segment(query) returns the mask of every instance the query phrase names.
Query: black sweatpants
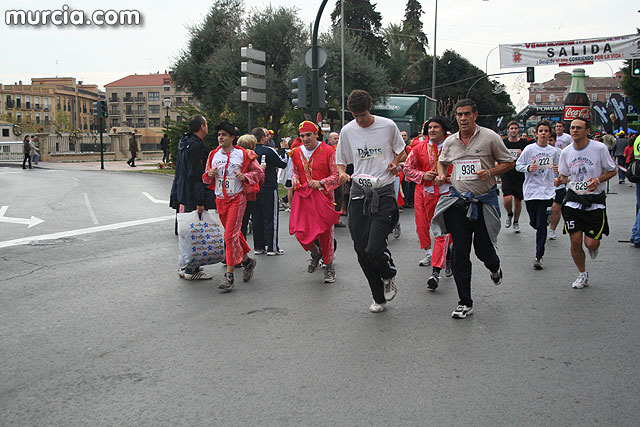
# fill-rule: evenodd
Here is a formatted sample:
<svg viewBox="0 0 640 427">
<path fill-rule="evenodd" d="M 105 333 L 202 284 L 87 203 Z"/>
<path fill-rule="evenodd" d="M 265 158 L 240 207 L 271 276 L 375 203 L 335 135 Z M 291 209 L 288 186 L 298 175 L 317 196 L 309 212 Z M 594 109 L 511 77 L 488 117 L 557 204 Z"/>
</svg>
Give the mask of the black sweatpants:
<svg viewBox="0 0 640 427">
<path fill-rule="evenodd" d="M 248 229 L 248 224 L 252 216 L 253 212 L 253 207 L 255 203 L 255 201 L 247 201 L 246 207 L 245 210 L 243 217 L 241 228 L 241 232 L 245 239 L 246 241 Z"/>
<path fill-rule="evenodd" d="M 29 168 L 31 169 L 32 167 L 32 161 L 31 156 L 29 153 L 25 153 L 24 156 L 22 167 L 24 169 L 26 169 L 26 163 L 28 159 Z"/>
<path fill-rule="evenodd" d="M 545 250 L 545 246 L 547 235 L 547 208 L 552 206 L 553 199 L 548 200 L 531 200 L 525 201 L 526 208 L 529 216 L 530 221 L 529 222 L 530 226 L 536 230 L 536 258 L 540 258 L 544 256 Z"/>
<path fill-rule="evenodd" d="M 483 203 L 478 203 L 478 218 L 473 222 L 466 217 L 467 209 L 462 207 L 452 206 L 444 213 L 445 225 L 453 240 L 452 269 L 459 297 L 458 303 L 470 307 L 474 306 L 471 297 L 471 279 L 472 265 L 470 260 L 471 244 L 473 244 L 476 255 L 490 271 L 495 272 L 500 268 L 500 262 L 489 236 L 484 222 Z"/>
<path fill-rule="evenodd" d="M 266 189 L 262 188 L 257 194 L 257 199 L 254 204 L 252 218 L 254 242 L 254 250 L 261 250 L 266 248 L 266 252 L 270 252 L 279 250 L 278 241 L 278 222 L 279 217 L 278 206 L 278 194 L 276 189 Z"/>
<path fill-rule="evenodd" d="M 386 303 L 382 279 L 388 279 L 394 277 L 397 271 L 387 247 L 388 242 L 387 237 L 398 221 L 399 215 L 397 203 L 395 198 L 386 196 L 379 199 L 378 213 L 366 216 L 363 212 L 364 199 L 350 199 L 348 209 L 348 221 L 350 234 L 353 241 L 359 264 L 368 281 L 373 298 L 378 303 Z"/>
</svg>

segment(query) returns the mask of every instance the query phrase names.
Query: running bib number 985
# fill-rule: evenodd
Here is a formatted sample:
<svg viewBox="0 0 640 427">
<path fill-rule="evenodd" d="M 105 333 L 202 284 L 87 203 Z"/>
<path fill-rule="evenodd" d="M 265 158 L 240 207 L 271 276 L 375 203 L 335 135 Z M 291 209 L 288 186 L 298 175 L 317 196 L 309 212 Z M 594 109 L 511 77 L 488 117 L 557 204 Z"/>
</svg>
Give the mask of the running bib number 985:
<svg viewBox="0 0 640 427">
<path fill-rule="evenodd" d="M 369 189 L 377 188 L 377 177 L 369 175 L 361 174 L 357 175 L 352 176 L 352 178 L 356 183 L 359 186 L 363 188 L 371 188 Z"/>
<path fill-rule="evenodd" d="M 478 178 L 477 172 L 481 170 L 481 165 L 479 159 L 475 159 L 471 160 L 458 160 L 454 162 L 456 172 L 456 176 L 458 180 L 477 180 Z"/>
</svg>

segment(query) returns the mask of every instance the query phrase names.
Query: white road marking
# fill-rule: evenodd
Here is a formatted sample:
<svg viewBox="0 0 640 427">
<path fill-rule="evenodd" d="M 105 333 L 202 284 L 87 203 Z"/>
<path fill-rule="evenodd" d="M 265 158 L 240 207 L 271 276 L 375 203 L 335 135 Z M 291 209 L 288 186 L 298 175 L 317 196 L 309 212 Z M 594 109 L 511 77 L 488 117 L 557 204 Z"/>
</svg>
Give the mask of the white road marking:
<svg viewBox="0 0 640 427">
<path fill-rule="evenodd" d="M 160 200 L 156 199 L 148 193 L 146 192 L 142 192 L 142 194 L 148 198 L 151 202 L 158 204 L 169 204 L 169 201 L 164 200 Z"/>
<path fill-rule="evenodd" d="M 74 177 L 71 178 L 71 179 L 77 182 L 80 182 L 80 180 Z"/>
<path fill-rule="evenodd" d="M 2 206 L 0 209 L 0 222 L 20 224 L 28 225 L 28 229 L 45 221 L 32 215 L 30 219 L 25 218 L 21 218 L 5 217 L 4 215 L 8 209 L 9 206 Z"/>
<path fill-rule="evenodd" d="M 158 222 L 166 221 L 175 219 L 175 215 L 166 216 L 146 219 L 130 221 L 119 223 L 99 226 L 56 233 L 42 235 L 16 239 L 0 242 L 0 248 L 4 248 L 9 247 L 28 244 L 34 241 L 43 240 L 49 240 L 75 236 L 119 229 Z"/>
<path fill-rule="evenodd" d="M 94 224 L 99 224 L 99 223 L 89 200 L 89 197 L 87 193 L 83 193 L 84 195 L 84 199 L 91 218 Z"/>
</svg>

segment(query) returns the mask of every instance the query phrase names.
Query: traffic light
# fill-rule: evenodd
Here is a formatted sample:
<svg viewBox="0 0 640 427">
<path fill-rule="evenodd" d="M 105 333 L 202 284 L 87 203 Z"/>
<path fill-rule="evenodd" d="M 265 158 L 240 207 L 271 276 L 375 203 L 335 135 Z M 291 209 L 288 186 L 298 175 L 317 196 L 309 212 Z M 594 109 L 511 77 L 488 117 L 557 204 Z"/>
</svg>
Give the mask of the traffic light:
<svg viewBox="0 0 640 427">
<path fill-rule="evenodd" d="M 93 110 L 92 108 L 93 115 L 95 118 L 99 118 L 100 116 L 100 110 L 101 106 L 99 101 L 95 101 L 97 102 L 93 102 Z"/>
<path fill-rule="evenodd" d="M 534 67 L 527 67 L 526 70 L 527 79 L 525 80 L 529 83 L 531 83 L 535 82 L 534 69 Z"/>
<path fill-rule="evenodd" d="M 294 87 L 291 92 L 292 94 L 292 103 L 295 108 L 301 108 L 303 109 L 307 107 L 307 94 L 306 77 L 301 76 L 290 80 Z"/>
<path fill-rule="evenodd" d="M 100 101 L 100 112 L 99 117 L 103 118 L 107 118 L 108 117 L 108 113 L 107 102 L 103 100 L 104 101 Z"/>
<path fill-rule="evenodd" d="M 633 60 L 632 58 L 631 71 L 631 76 L 634 77 L 640 77 L 640 58 L 634 58 Z"/>
<path fill-rule="evenodd" d="M 326 108 L 327 106 L 326 98 L 328 93 L 326 89 L 327 83 L 325 76 L 319 76 L 318 79 L 318 108 Z"/>
</svg>

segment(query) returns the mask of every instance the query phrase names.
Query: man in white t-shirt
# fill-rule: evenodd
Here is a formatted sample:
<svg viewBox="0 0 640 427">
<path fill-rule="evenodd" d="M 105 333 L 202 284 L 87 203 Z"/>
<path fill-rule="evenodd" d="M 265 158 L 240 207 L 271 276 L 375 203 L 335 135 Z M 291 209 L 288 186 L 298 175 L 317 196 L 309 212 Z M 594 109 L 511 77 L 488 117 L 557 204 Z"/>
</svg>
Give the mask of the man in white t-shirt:
<svg viewBox="0 0 640 427">
<path fill-rule="evenodd" d="M 573 143 L 573 141 L 570 135 L 564 132 L 564 124 L 561 120 L 555 124 L 556 138 L 556 143 L 555 147 L 562 150 L 568 146 Z"/>
<path fill-rule="evenodd" d="M 583 241 L 592 259 L 596 258 L 602 235 L 609 235 L 609 230 L 606 213 L 605 197 L 606 181 L 616 175 L 616 166 L 604 144 L 588 139 L 590 125 L 588 121 L 578 117 L 571 122 L 570 129 L 573 143 L 562 151 L 558 167 L 559 175 L 554 181 L 554 185 L 567 184 L 567 193 L 562 211 L 566 231 L 570 236 L 572 257 L 579 271 L 578 277 L 572 284 L 573 289 L 580 289 L 588 285 L 589 275 L 585 267 L 585 254 L 582 247 Z"/>
<path fill-rule="evenodd" d="M 551 131 L 551 123 L 545 120 L 541 120 L 536 127 L 537 142 L 526 146 L 516 163 L 516 170 L 524 174 L 523 194 L 531 227 L 536 230 L 536 253 L 533 268 L 541 271 L 543 267 L 542 260 L 545 250 L 547 227 L 547 209 L 551 207 L 555 196 L 555 188 L 553 183 L 558 166 L 560 150 L 548 144 Z"/>
<path fill-rule="evenodd" d="M 351 180 L 351 187 L 348 220 L 350 232 L 358 258 L 359 263 L 368 281 L 373 298 L 370 311 L 376 313 L 384 311 L 385 303 L 392 300 L 397 292 L 394 280 L 397 271 L 387 247 L 387 235 L 391 232 L 398 221 L 399 215 L 394 189 L 394 181 L 398 171 L 398 165 L 404 154 L 405 144 L 395 123 L 389 119 L 373 115 L 369 112 L 373 105 L 373 100 L 367 92 L 360 90 L 353 90 L 349 96 L 346 104 L 355 119 L 342 128 L 338 144 L 336 160 L 341 183 Z M 346 173 L 347 164 L 354 164 L 354 171 L 352 175 Z"/>
</svg>

